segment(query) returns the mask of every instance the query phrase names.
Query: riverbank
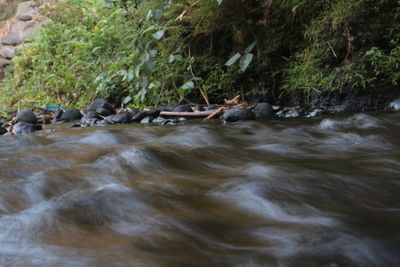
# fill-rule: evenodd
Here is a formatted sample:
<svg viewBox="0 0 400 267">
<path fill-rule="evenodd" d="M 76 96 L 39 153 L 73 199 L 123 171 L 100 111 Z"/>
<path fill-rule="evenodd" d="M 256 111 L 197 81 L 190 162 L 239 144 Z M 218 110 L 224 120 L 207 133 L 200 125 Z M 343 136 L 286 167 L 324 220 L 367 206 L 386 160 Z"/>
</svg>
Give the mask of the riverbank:
<svg viewBox="0 0 400 267">
<path fill-rule="evenodd" d="M 357 111 L 357 104 L 363 103 L 358 101 L 352 106 L 351 101 L 358 98 L 345 98 L 343 103 L 337 102 L 336 106 L 323 106 L 326 108 L 320 108 L 320 106 L 286 106 L 286 107 L 270 105 L 269 103 L 264 102 L 251 105 L 241 100 L 239 95 L 232 99 L 225 101 L 224 105 L 183 105 L 171 104 L 153 109 L 137 109 L 123 108 L 117 109 L 111 103 L 104 99 L 97 99 L 91 103 L 89 107 L 84 109 L 77 109 L 73 108 L 65 109 L 59 106 L 49 106 L 45 109 L 34 109 L 26 108 L 19 111 L 11 112 L 11 118 L 3 118 L 0 122 L 0 135 L 9 135 L 34 133 L 43 130 L 43 125 L 59 123 L 72 123 L 68 127 L 76 128 L 94 126 L 103 126 L 119 124 L 139 123 L 142 124 L 157 123 L 163 125 L 176 125 L 187 120 L 204 120 L 219 119 L 226 124 L 249 120 L 267 120 L 273 117 L 286 118 L 301 118 L 299 117 L 312 118 L 325 114 L 346 113 Z M 400 111 L 400 98 L 384 106 L 386 109 Z M 371 110 L 373 106 L 365 106 L 363 111 Z M 321 100 L 315 103 L 327 103 Z"/>
</svg>

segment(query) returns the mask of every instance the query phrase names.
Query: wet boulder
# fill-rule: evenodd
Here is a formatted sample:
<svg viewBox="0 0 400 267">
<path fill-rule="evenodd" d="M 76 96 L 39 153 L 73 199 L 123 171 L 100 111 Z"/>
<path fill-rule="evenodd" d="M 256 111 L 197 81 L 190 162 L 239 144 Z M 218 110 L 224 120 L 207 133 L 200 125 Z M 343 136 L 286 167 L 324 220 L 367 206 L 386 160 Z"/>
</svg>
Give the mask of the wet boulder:
<svg viewBox="0 0 400 267">
<path fill-rule="evenodd" d="M 272 106 L 268 103 L 259 103 L 254 107 L 253 112 L 254 114 L 257 119 L 262 119 L 267 117 L 273 113 L 273 111 Z"/>
<path fill-rule="evenodd" d="M 89 109 L 81 120 L 82 123 L 91 124 L 95 124 L 98 120 L 102 119 L 96 111 L 90 111 Z"/>
<path fill-rule="evenodd" d="M 136 122 L 140 122 L 146 117 L 150 117 L 155 118 L 159 116 L 161 111 L 159 110 L 161 109 L 154 109 L 152 110 L 145 110 L 138 113 L 134 115 L 131 119 L 131 121 Z"/>
<path fill-rule="evenodd" d="M 173 111 L 176 112 L 193 112 L 193 110 L 190 105 L 180 105 L 176 107 Z"/>
<path fill-rule="evenodd" d="M 160 110 L 163 111 L 175 111 L 173 110 L 179 106 L 175 104 L 168 104 L 166 105 L 161 107 Z"/>
<path fill-rule="evenodd" d="M 13 46 L 6 46 L 0 45 L 0 57 L 7 59 L 12 59 L 16 54 L 16 48 Z"/>
<path fill-rule="evenodd" d="M 148 116 L 144 118 L 140 121 L 140 123 L 145 124 L 151 123 L 153 121 L 153 117 Z"/>
<path fill-rule="evenodd" d="M 212 105 L 210 106 L 208 106 L 204 109 L 207 111 L 214 110 L 218 109 L 218 106 Z"/>
<path fill-rule="evenodd" d="M 13 126 L 13 130 L 15 134 L 28 134 L 43 130 L 42 129 L 42 125 L 38 124 L 33 124 L 25 122 L 18 122 Z"/>
<path fill-rule="evenodd" d="M 96 111 L 98 114 L 104 117 L 106 117 L 111 115 L 114 113 L 110 110 L 105 108 L 98 108 Z"/>
<path fill-rule="evenodd" d="M 400 99 L 398 99 L 394 101 L 389 104 L 389 108 L 394 110 L 396 111 L 400 111 Z"/>
<path fill-rule="evenodd" d="M 316 109 L 308 113 L 306 117 L 309 118 L 311 118 L 319 116 L 323 114 L 323 110 L 319 109 Z"/>
<path fill-rule="evenodd" d="M 0 135 L 3 135 L 7 133 L 8 132 L 6 126 L 4 125 L 0 125 Z"/>
<path fill-rule="evenodd" d="M 240 107 L 236 107 L 238 108 L 233 108 L 228 110 L 222 115 L 222 119 L 226 122 L 233 122 L 245 120 L 250 120 L 254 119 L 254 113 L 250 110 L 246 108 Z"/>
<path fill-rule="evenodd" d="M 286 114 L 287 113 L 283 110 L 279 110 L 279 111 L 275 113 L 276 116 L 280 118 L 284 118 Z"/>
<path fill-rule="evenodd" d="M 20 110 L 17 114 L 17 120 L 20 122 L 24 122 L 34 124 L 37 122 L 37 119 L 33 111 L 29 108 L 27 108 Z"/>
<path fill-rule="evenodd" d="M 301 116 L 301 112 L 297 109 L 292 109 L 290 110 L 286 113 L 285 118 L 297 118 Z"/>
<path fill-rule="evenodd" d="M 119 114 L 107 116 L 105 119 L 105 120 L 110 122 L 114 124 L 123 124 L 130 123 L 131 121 L 132 114 L 126 111 L 120 113 Z"/>
<path fill-rule="evenodd" d="M 163 123 L 167 121 L 168 119 L 165 118 L 161 116 L 158 117 L 154 119 L 153 118 L 153 123 Z"/>
<path fill-rule="evenodd" d="M 69 122 L 79 120 L 83 117 L 82 116 L 81 112 L 77 109 L 66 109 L 63 113 L 59 119 L 60 121 Z"/>
<path fill-rule="evenodd" d="M 114 109 L 113 107 L 107 100 L 103 99 L 95 99 L 91 104 L 88 109 L 88 111 L 95 111 L 99 114 L 106 114 L 106 112 L 108 111 L 110 113 L 106 115 L 101 115 L 104 116 L 108 116 L 114 113 Z"/>
</svg>

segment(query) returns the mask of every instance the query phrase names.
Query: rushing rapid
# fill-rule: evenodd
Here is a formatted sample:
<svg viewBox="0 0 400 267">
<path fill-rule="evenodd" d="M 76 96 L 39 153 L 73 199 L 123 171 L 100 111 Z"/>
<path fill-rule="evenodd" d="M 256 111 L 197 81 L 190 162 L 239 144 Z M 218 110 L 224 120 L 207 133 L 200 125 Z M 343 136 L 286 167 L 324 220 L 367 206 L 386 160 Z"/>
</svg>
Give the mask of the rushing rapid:
<svg viewBox="0 0 400 267">
<path fill-rule="evenodd" d="M 273 119 L 263 122 L 245 122 L 226 126 L 216 122 L 194 122 L 176 126 L 142 125 L 131 125 L 75 129 L 51 125 L 55 132 L 0 138 L 0 266 L 269 266 L 397 266 L 400 262 L 400 113 L 372 113 L 304 119 Z"/>
</svg>

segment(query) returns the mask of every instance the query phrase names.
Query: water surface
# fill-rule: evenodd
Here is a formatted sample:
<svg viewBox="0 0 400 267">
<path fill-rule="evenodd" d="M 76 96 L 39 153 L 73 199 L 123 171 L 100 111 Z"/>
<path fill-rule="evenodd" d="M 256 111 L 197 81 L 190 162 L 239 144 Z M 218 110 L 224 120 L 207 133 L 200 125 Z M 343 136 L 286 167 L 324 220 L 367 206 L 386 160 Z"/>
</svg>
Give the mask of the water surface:
<svg viewBox="0 0 400 267">
<path fill-rule="evenodd" d="M 135 125 L 79 129 L 70 129 L 51 125 L 57 132 L 0 138 L 0 266 L 294 266 L 397 266 L 400 261 L 400 113 L 369 113 L 344 116 L 286 120 L 273 119 L 263 122 L 246 122 L 234 125 L 223 125 L 218 122 L 195 122 L 177 126 Z"/>
</svg>

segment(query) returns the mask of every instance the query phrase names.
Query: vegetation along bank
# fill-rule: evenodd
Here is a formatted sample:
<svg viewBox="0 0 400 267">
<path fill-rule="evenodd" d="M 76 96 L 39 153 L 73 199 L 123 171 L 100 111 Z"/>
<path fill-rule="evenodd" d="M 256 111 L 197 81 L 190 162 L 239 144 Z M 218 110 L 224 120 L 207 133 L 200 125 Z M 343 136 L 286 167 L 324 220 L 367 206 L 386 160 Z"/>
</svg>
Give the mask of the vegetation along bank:
<svg viewBox="0 0 400 267">
<path fill-rule="evenodd" d="M 40 23 L 41 30 L 18 43 L 16 55 L 4 65 L 5 76 L 0 83 L 0 108 L 3 117 L 12 117 L 11 111 L 21 110 L 26 107 L 45 110 L 47 106 L 56 104 L 65 108 L 87 108 L 93 100 L 99 98 L 107 99 L 118 110 L 134 110 L 138 108 L 155 108 L 172 104 L 196 103 L 209 106 L 213 103 L 226 104 L 225 100 L 241 95 L 236 105 L 249 110 L 254 108 L 256 103 L 269 103 L 277 107 L 271 111 L 281 116 L 288 116 L 289 111 L 307 114 L 319 110 L 332 113 L 373 110 L 397 106 L 395 100 L 400 97 L 400 2 L 396 0 L 319 0 L 313 1 L 291 0 L 206 0 L 190 1 L 176 0 L 118 1 L 90 0 L 32 1 L 40 8 L 34 9 L 41 14 L 24 17 L 25 22 Z M 20 1 L 11 1 L 15 10 Z"/>
</svg>

